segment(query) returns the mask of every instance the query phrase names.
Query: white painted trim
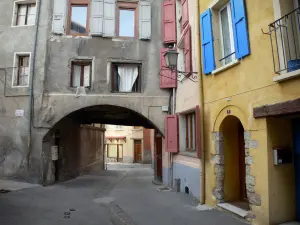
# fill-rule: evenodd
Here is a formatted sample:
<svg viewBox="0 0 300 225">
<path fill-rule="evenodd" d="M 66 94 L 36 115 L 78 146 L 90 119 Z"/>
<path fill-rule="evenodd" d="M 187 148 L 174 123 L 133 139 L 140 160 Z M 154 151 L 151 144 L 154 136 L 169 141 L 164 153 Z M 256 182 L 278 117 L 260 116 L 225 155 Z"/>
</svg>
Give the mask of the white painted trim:
<svg viewBox="0 0 300 225">
<path fill-rule="evenodd" d="M 229 35 L 230 33 L 229 37 L 231 48 L 231 53 L 235 51 L 234 42 L 233 34 L 232 23 L 232 19 L 231 15 L 232 15 L 231 9 L 230 2 L 229 2 L 221 8 L 220 9 L 218 12 L 219 16 L 220 35 L 221 43 L 222 58 L 224 58 L 225 57 L 224 52 L 223 33 L 221 17 L 221 11 L 223 11 L 226 7 L 227 9 L 228 19 Z M 235 54 L 234 54 L 230 56 L 232 63 L 235 59 Z M 225 59 L 221 62 L 223 66 L 227 64 L 225 64 Z"/>
<path fill-rule="evenodd" d="M 24 88 L 29 87 L 30 83 L 31 71 L 31 52 L 15 52 L 14 55 L 13 65 L 12 84 L 12 88 Z M 16 72 L 15 71 L 17 67 L 16 62 L 17 57 L 22 56 L 26 56 L 29 55 L 29 69 L 28 67 L 29 71 L 28 80 L 28 85 L 24 86 L 14 86 L 14 80 Z"/>
<path fill-rule="evenodd" d="M 280 75 L 275 76 L 273 79 L 274 82 L 280 82 L 291 79 L 298 77 L 300 77 L 300 69 L 290 72 Z"/>
<path fill-rule="evenodd" d="M 37 4 L 36 0 L 16 0 L 18 1 L 14 1 L 12 17 L 12 21 L 11 26 L 12 28 L 21 27 L 31 27 L 36 25 L 36 13 L 35 16 L 35 23 L 31 25 L 15 25 L 17 13 L 17 5 L 20 4 L 30 4 L 35 3 L 36 5 L 36 10 L 38 6 L 38 2 Z"/>
<path fill-rule="evenodd" d="M 230 63 L 223 66 L 213 71 L 212 72 L 213 75 L 215 75 L 229 69 L 230 68 L 235 66 L 239 64 L 240 64 L 240 60 L 235 59 L 235 60 Z"/>
</svg>

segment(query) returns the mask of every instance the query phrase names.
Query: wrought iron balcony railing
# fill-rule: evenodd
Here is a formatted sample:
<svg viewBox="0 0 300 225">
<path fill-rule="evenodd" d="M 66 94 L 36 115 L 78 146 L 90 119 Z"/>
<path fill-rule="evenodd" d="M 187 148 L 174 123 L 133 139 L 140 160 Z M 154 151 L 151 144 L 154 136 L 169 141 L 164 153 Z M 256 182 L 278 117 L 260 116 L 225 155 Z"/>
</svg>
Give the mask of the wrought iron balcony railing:
<svg viewBox="0 0 300 225">
<path fill-rule="evenodd" d="M 300 8 L 298 8 L 279 19 L 269 25 L 269 32 L 271 43 L 272 49 L 272 53 L 274 65 L 274 70 L 276 74 L 281 74 L 294 71 L 300 69 Z"/>
</svg>

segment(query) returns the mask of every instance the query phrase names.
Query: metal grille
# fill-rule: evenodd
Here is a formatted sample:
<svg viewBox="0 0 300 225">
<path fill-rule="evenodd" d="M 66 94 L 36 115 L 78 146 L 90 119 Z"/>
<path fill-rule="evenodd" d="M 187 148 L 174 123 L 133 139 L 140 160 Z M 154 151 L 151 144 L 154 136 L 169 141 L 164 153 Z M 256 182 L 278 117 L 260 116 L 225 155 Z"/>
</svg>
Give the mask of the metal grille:
<svg viewBox="0 0 300 225">
<path fill-rule="evenodd" d="M 277 20 L 269 25 L 269 32 L 271 43 L 272 49 L 272 53 L 274 65 L 274 73 L 281 74 L 294 71 L 300 69 L 300 11 L 300 7 Z"/>
</svg>

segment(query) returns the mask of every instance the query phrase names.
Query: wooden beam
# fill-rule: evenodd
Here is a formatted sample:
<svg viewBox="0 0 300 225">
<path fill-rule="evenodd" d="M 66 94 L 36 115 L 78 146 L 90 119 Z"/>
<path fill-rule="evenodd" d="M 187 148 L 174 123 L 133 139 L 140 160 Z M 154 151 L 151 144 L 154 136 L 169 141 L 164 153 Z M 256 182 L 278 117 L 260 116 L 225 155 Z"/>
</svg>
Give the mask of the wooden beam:
<svg viewBox="0 0 300 225">
<path fill-rule="evenodd" d="M 254 118 L 258 118 L 274 116 L 286 115 L 290 114 L 299 113 L 300 111 L 300 97 L 299 99 L 291 100 L 292 101 L 281 102 L 276 104 L 270 105 L 266 105 L 259 107 L 254 108 L 253 110 L 254 114 Z"/>
</svg>

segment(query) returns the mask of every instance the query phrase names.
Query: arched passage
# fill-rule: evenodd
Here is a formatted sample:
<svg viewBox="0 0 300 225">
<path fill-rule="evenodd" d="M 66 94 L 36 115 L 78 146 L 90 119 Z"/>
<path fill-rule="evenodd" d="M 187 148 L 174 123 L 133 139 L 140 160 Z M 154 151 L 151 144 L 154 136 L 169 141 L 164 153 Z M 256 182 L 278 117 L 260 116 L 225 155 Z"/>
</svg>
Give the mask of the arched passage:
<svg viewBox="0 0 300 225">
<path fill-rule="evenodd" d="M 104 166 L 105 138 L 104 133 L 106 128 L 102 125 L 109 124 L 131 126 L 140 126 L 149 129 L 153 129 L 156 133 L 163 134 L 154 124 L 154 123 L 144 116 L 130 109 L 118 106 L 108 105 L 96 105 L 83 108 L 75 111 L 67 115 L 58 121 L 45 135 L 43 139 L 43 184 L 51 184 L 57 181 L 63 181 L 78 176 L 83 168 L 87 165 L 96 162 Z M 57 157 L 53 155 L 57 151 Z"/>
<path fill-rule="evenodd" d="M 221 125 L 221 131 L 224 137 L 224 164 L 225 168 L 224 191 L 224 200 L 228 202 L 242 201 L 247 202 L 246 188 L 246 184 L 245 180 L 246 176 L 245 169 L 246 168 L 245 163 L 244 129 L 240 121 L 237 117 L 233 116 L 227 116 L 223 121 Z"/>
<path fill-rule="evenodd" d="M 216 133 L 217 138 L 215 142 L 216 148 L 218 151 L 214 161 L 215 161 L 216 175 L 216 186 L 214 194 L 218 202 L 230 202 L 239 207 L 246 209 L 248 209 L 248 204 L 246 184 L 246 166 L 245 161 L 246 157 L 245 148 L 244 132 L 244 128 L 239 118 L 235 116 L 229 115 L 224 118 L 220 124 L 219 128 L 219 132 Z"/>
</svg>

